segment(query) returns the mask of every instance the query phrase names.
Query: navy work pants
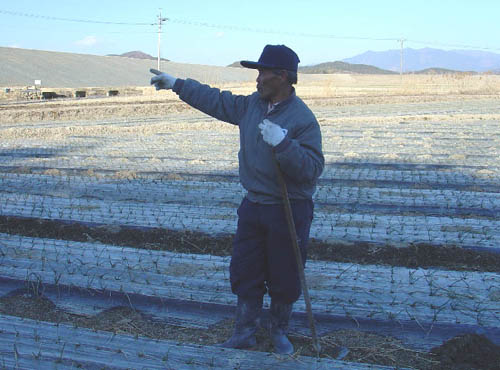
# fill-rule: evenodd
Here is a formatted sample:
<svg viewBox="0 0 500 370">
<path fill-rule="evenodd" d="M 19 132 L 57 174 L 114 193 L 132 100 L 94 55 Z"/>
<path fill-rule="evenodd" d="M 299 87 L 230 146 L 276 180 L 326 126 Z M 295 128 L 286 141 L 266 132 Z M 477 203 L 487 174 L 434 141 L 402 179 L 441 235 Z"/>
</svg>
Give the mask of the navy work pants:
<svg viewBox="0 0 500 370">
<path fill-rule="evenodd" d="M 268 292 L 271 297 L 281 303 L 294 303 L 301 296 L 301 287 L 296 260 L 283 206 L 282 204 L 275 204 L 271 205 L 254 203 L 244 198 L 238 210 L 238 227 L 233 243 L 233 249 L 230 267 L 230 277 L 232 292 L 237 295 L 247 298 L 256 298 L 261 297 Z M 310 228 L 313 216 L 313 200 L 291 200 L 292 211 L 303 262 L 305 267 Z"/>
</svg>

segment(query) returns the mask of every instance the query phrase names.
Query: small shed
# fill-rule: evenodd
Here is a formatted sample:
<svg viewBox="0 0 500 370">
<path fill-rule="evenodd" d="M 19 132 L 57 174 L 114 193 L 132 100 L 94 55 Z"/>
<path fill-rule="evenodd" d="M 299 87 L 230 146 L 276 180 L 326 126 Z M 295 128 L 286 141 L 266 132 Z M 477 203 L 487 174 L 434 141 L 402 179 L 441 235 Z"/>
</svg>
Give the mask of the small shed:
<svg viewBox="0 0 500 370">
<path fill-rule="evenodd" d="M 52 91 L 46 91 L 42 92 L 42 99 L 51 99 L 58 98 L 59 96 L 56 92 Z"/>
</svg>

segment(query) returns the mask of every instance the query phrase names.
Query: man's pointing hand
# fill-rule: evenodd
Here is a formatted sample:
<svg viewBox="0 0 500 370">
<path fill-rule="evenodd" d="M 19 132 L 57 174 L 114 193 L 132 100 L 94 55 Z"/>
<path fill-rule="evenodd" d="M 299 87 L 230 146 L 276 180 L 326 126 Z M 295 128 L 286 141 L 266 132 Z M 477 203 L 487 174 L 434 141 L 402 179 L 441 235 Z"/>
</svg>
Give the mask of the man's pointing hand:
<svg viewBox="0 0 500 370">
<path fill-rule="evenodd" d="M 152 68 L 151 67 L 150 72 L 156 75 L 151 78 L 150 84 L 155 86 L 156 90 L 165 89 L 172 89 L 177 79 L 177 78 L 174 77 L 168 74 L 162 72 L 158 70 Z"/>
</svg>

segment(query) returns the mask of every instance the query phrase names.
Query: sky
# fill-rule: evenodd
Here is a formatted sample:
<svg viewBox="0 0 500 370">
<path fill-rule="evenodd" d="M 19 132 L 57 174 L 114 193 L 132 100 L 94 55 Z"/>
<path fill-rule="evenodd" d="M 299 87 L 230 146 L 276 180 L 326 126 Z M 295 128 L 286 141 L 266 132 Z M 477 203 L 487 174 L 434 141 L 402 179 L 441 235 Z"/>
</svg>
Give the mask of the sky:
<svg viewBox="0 0 500 370">
<path fill-rule="evenodd" d="M 405 48 L 474 49 L 500 53 L 499 21 L 500 0 L 423 0 L 415 1 L 323 0 L 309 1 L 255 0 L 251 1 L 219 0 L 180 0 L 174 1 L 138 0 L 18 0 L 14 1 L 2 0 L 0 4 L 0 46 L 98 55 L 117 54 L 138 50 L 157 57 L 158 39 L 158 15 L 168 19 L 162 22 L 161 45 L 161 56 L 174 62 L 224 66 L 240 60 L 257 60 L 265 44 L 284 44 L 295 50 L 301 60 L 302 66 L 345 59 L 369 51 L 381 51 L 401 48 L 401 38 Z"/>
</svg>

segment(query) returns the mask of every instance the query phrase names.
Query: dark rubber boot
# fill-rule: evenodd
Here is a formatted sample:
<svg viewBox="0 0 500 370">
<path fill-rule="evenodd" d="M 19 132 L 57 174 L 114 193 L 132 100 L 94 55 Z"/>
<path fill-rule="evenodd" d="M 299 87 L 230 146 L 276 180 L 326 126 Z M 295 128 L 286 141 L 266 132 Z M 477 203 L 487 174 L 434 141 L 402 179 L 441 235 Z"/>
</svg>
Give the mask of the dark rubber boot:
<svg viewBox="0 0 500 370">
<path fill-rule="evenodd" d="M 275 352 L 278 354 L 293 354 L 294 350 L 292 343 L 287 338 L 289 321 L 292 313 L 293 304 L 287 304 L 279 303 L 272 299 L 270 308 L 271 320 L 270 335 L 273 343 Z"/>
<path fill-rule="evenodd" d="M 218 345 L 219 347 L 240 349 L 254 347 L 256 343 L 255 333 L 257 329 L 260 318 L 263 300 L 263 298 L 255 299 L 250 299 L 238 297 L 234 330 L 232 336 L 226 341 Z"/>
</svg>

